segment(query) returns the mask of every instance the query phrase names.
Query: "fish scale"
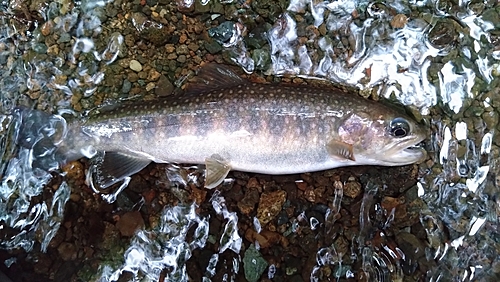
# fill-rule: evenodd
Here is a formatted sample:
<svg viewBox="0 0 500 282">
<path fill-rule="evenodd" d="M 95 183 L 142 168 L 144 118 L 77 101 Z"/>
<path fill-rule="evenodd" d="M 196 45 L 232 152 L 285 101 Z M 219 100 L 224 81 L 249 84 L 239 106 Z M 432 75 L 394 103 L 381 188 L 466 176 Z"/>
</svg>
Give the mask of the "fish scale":
<svg viewBox="0 0 500 282">
<path fill-rule="evenodd" d="M 412 147 L 425 139 L 425 129 L 405 114 L 385 105 L 333 87 L 315 87 L 300 85 L 250 83 L 244 80 L 228 69 L 219 65 L 208 65 L 199 72 L 183 93 L 151 101 L 135 101 L 111 107 L 98 109 L 89 115 L 86 120 L 76 120 L 68 123 L 68 137 L 59 146 L 58 153 L 64 163 L 84 156 L 82 149 L 91 146 L 97 151 L 106 152 L 99 170 L 102 187 L 107 187 L 143 168 L 150 162 L 206 164 L 206 187 L 212 188 L 221 183 L 231 169 L 236 170 L 272 174 L 288 174 L 315 171 L 353 165 L 385 165 L 389 166 L 409 164 L 422 160 L 425 155 L 424 150 Z M 396 126 L 402 127 L 404 136 L 394 136 Z M 121 170 L 120 165 L 126 168 Z"/>
</svg>

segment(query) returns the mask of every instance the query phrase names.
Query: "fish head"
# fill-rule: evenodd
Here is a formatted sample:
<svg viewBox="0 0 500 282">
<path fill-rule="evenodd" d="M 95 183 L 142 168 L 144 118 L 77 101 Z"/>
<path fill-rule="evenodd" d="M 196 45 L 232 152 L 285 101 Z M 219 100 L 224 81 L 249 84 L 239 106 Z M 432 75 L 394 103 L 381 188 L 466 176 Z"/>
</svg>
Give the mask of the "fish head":
<svg viewBox="0 0 500 282">
<path fill-rule="evenodd" d="M 356 163 L 361 164 L 391 166 L 396 166 L 410 164 L 423 161 L 426 156 L 426 151 L 422 148 L 418 146 L 427 136 L 427 132 L 426 128 L 407 115 L 392 109 L 384 107 L 380 109 L 375 107 L 369 112 L 354 112 L 349 115 L 343 120 L 338 132 L 341 142 L 352 145 L 352 152 Z"/>
</svg>

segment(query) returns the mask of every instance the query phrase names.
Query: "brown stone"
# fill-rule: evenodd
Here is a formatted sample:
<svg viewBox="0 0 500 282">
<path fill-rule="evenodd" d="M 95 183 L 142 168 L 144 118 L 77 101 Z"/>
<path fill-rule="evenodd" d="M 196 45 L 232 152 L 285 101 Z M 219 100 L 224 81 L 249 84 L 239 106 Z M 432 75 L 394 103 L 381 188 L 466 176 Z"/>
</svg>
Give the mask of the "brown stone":
<svg viewBox="0 0 500 282">
<path fill-rule="evenodd" d="M 394 28 L 403 28 L 406 24 L 408 21 L 408 19 L 406 15 L 402 14 L 396 14 L 391 21 L 391 26 Z"/>
<path fill-rule="evenodd" d="M 136 231 L 137 230 L 144 227 L 144 221 L 140 212 L 136 211 L 132 211 L 126 213 L 122 215 L 116 224 L 116 226 L 120 232 L 122 236 L 130 237 L 134 235 Z"/>
<path fill-rule="evenodd" d="M 192 196 L 198 206 L 202 206 L 201 205 L 205 200 L 207 193 L 207 189 L 199 189 L 193 186 L 191 188 L 191 198 Z"/>
<path fill-rule="evenodd" d="M 238 202 L 238 207 L 242 213 L 248 216 L 249 215 L 254 211 L 255 207 L 255 206 L 259 201 L 259 194 L 257 190 L 255 189 L 248 189 L 244 197 L 241 201 Z"/>
<path fill-rule="evenodd" d="M 46 22 L 41 26 L 41 30 L 42 35 L 47 36 L 52 33 L 53 26 L 53 22 L 54 21 L 50 20 Z"/>
<path fill-rule="evenodd" d="M 361 192 L 362 188 L 360 183 L 356 181 L 349 181 L 344 185 L 343 190 L 343 194 L 347 196 L 348 197 L 353 198 L 353 199 L 359 196 Z"/>
<path fill-rule="evenodd" d="M 75 260 L 77 257 L 77 250 L 75 245 L 67 242 L 64 242 L 60 244 L 57 250 L 62 260 L 67 261 L 71 260 Z"/>
<path fill-rule="evenodd" d="M 253 243 L 257 241 L 260 247 L 265 249 L 270 247 L 278 243 L 282 245 L 281 246 L 285 248 L 287 247 L 289 243 L 287 239 L 279 233 L 270 231 L 268 230 L 264 230 L 260 233 L 258 233 L 254 230 L 250 228 L 245 232 L 245 237 L 248 241 Z"/>
<path fill-rule="evenodd" d="M 286 200 L 287 195 L 285 191 L 279 190 L 280 191 L 269 192 L 265 192 L 261 195 L 259 204 L 257 212 L 257 217 L 262 225 L 265 225 L 277 216 L 281 210 L 283 205 Z"/>
</svg>

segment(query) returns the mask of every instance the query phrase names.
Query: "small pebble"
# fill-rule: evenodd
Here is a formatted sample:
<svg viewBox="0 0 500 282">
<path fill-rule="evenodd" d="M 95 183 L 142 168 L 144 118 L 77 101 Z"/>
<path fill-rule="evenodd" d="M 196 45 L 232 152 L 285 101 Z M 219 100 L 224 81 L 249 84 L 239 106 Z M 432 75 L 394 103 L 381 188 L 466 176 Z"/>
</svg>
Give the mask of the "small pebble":
<svg viewBox="0 0 500 282">
<path fill-rule="evenodd" d="M 131 69 L 136 72 L 140 72 L 142 69 L 142 65 L 136 60 L 131 60 L 129 64 L 130 69 Z"/>
</svg>

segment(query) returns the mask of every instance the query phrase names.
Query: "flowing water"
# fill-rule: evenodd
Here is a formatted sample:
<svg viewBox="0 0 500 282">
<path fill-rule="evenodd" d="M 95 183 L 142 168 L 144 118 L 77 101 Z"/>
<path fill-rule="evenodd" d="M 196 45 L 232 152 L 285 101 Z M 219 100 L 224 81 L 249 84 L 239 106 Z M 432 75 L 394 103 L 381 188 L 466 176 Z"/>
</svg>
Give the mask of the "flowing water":
<svg viewBox="0 0 500 282">
<path fill-rule="evenodd" d="M 48 251 L 65 217 L 73 189 L 88 185 L 70 181 L 71 170 L 61 170 L 50 158 L 50 147 L 18 148 L 13 143 L 19 132 L 21 116 L 12 110 L 17 106 L 35 108 L 46 112 L 78 116 L 98 105 L 138 96 L 146 98 L 167 95 L 184 81 L 202 61 L 233 62 L 246 72 L 286 77 L 321 78 L 347 87 L 361 89 L 360 94 L 371 99 L 392 99 L 406 106 L 431 129 L 427 145 L 429 159 L 418 167 L 418 181 L 412 188 L 420 204 L 417 210 L 421 241 L 409 225 L 394 234 L 395 242 L 387 240 L 398 211 L 378 197 L 385 184 L 363 180 L 357 227 L 344 248 L 339 247 L 338 240 L 309 250 L 313 260 L 307 279 L 314 281 L 359 279 L 366 281 L 490 281 L 500 277 L 500 180 L 498 122 L 500 99 L 498 88 L 500 69 L 500 7 L 496 1 L 307 1 L 303 0 L 273 1 L 194 0 L 78 1 L 59 0 L 51 3 L 34 1 L 0 1 L 0 176 L 0 247 L 5 250 L 3 263 L 7 269 L 20 262 L 11 251 L 22 250 L 27 254 Z M 208 258 L 203 273 L 198 276 L 205 281 L 234 281 L 240 275 L 250 281 L 266 278 L 273 281 L 293 280 L 293 266 L 282 269 L 269 252 L 262 256 L 262 240 L 249 241 L 241 225 L 265 236 L 265 224 L 254 216 L 252 221 L 243 223 L 235 207 L 227 204 L 224 194 L 217 191 L 197 204 L 186 201 L 162 205 L 155 224 L 148 224 L 137 232 L 109 263 L 102 261 L 97 271 L 87 276 L 79 274 L 79 281 L 116 281 L 126 272 L 130 281 L 186 281 L 193 275 L 185 264 L 194 255 L 202 253 Z M 355 181 L 330 182 L 333 192 L 321 214 L 297 210 L 280 234 L 290 240 L 306 229 L 315 234 L 335 232 L 348 200 L 346 187 Z M 202 187 L 199 169 L 170 166 L 156 184 L 166 186 L 181 198 L 185 186 Z M 64 120 L 56 116 L 47 122 L 35 125 L 43 136 L 52 135 L 66 125 Z M 123 187 L 93 200 L 114 203 L 127 188 Z M 202 205 L 221 221 L 214 227 L 209 214 L 198 212 Z M 228 179 L 223 187 L 239 184 L 238 179 Z M 52 172 L 32 166 L 32 162 L 40 162 Z M 372 233 L 377 222 L 385 222 L 376 235 Z M 25 261 L 35 263 L 39 260 L 28 255 Z M 298 176 L 297 187 L 307 182 Z M 207 254 L 207 243 L 216 246 Z M 215 228 L 222 230 L 219 235 L 211 230 Z M 139 199 L 131 206 L 144 204 Z M 285 211 L 289 201 L 281 205 Z"/>
</svg>

